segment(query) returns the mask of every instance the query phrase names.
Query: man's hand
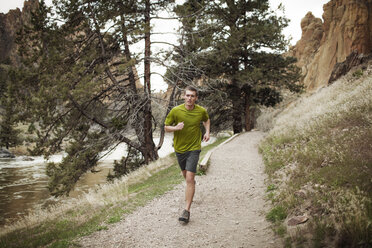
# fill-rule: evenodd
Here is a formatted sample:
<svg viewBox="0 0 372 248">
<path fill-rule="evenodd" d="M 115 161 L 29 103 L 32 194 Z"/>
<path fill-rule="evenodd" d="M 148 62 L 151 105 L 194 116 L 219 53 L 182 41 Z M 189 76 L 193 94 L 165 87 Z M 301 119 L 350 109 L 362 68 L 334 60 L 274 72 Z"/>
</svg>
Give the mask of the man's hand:
<svg viewBox="0 0 372 248">
<path fill-rule="evenodd" d="M 178 132 L 178 130 L 182 130 L 184 126 L 184 122 L 181 122 L 179 123 L 175 126 L 176 131 L 177 130 Z"/>
<path fill-rule="evenodd" d="M 204 134 L 203 140 L 204 142 L 208 142 L 210 138 L 210 136 L 209 132 L 208 132 Z"/>
<path fill-rule="evenodd" d="M 203 126 L 204 125 L 206 131 L 204 135 L 203 140 L 204 142 L 208 142 L 210 138 L 210 119 L 206 120 L 208 121 L 203 122 Z"/>
</svg>

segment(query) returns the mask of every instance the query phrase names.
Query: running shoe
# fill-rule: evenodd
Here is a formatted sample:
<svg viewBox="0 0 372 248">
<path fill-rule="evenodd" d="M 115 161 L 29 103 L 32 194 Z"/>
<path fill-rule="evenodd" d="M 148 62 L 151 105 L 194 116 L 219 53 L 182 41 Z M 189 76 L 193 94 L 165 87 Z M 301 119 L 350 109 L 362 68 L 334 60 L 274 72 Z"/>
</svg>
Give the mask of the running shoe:
<svg viewBox="0 0 372 248">
<path fill-rule="evenodd" d="M 182 213 L 181 217 L 179 217 L 179 221 L 181 222 L 188 223 L 189 221 L 190 216 L 190 212 L 186 210 L 185 209 Z"/>
</svg>

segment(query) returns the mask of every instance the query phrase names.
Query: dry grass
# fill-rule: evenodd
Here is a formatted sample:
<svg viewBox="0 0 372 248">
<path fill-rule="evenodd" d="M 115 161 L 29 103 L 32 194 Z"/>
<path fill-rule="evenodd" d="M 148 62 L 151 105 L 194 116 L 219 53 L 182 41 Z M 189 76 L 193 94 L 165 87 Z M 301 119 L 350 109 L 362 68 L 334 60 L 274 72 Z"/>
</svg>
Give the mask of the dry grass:
<svg viewBox="0 0 372 248">
<path fill-rule="evenodd" d="M 298 99 L 280 113 L 273 121 L 274 125 L 260 148 L 263 154 L 267 172 L 271 178 L 270 184 L 274 185 L 277 190 L 270 192 L 270 198 L 276 206 L 285 206 L 288 219 L 297 215 L 306 215 L 310 217 L 309 223 L 303 226 L 300 235 L 290 231 L 288 239 L 296 246 L 311 247 L 367 247 L 372 246 L 372 177 L 372 64 L 364 70 L 357 76 L 352 72 L 328 87 L 324 87 L 314 94 Z"/>
<path fill-rule="evenodd" d="M 119 221 L 139 207 L 149 203 L 153 199 L 165 193 L 184 180 L 176 163 L 175 155 L 171 154 L 135 171 L 128 175 L 111 183 L 106 184 L 93 189 L 89 192 L 82 195 L 77 199 L 66 198 L 61 202 L 46 209 L 41 209 L 33 213 L 13 224 L 6 226 L 0 230 L 0 247 L 71 247 L 79 246 L 74 242 L 78 237 L 88 235 L 97 231 L 109 228 L 110 224 L 115 223 Z M 209 151 L 228 138 L 219 138 L 212 144 L 202 148 L 201 159 Z"/>
<path fill-rule="evenodd" d="M 86 209 L 86 213 L 90 212 L 89 215 L 94 215 L 94 210 L 100 210 L 102 206 L 109 206 L 125 200 L 128 198 L 128 189 L 129 185 L 132 185 L 147 179 L 154 174 L 173 165 L 175 161 L 172 156 L 167 156 L 137 170 L 128 175 L 114 181 L 114 182 L 105 184 L 102 186 L 95 188 L 75 199 L 67 198 L 61 199 L 62 203 L 51 206 L 47 209 L 41 209 L 34 211 L 20 220 L 5 227 L 0 230 L 0 237 L 14 231 L 26 228 L 30 228 L 41 223 L 50 221 L 65 217 L 69 215 L 70 211 L 78 209 Z M 81 218 L 87 218 L 86 214 L 81 214 Z"/>
<path fill-rule="evenodd" d="M 282 113 L 283 110 L 292 105 L 293 105 L 300 96 L 298 93 L 293 93 L 288 90 L 283 90 L 281 93 L 283 97 L 283 101 L 278 104 L 274 107 L 264 107 L 264 106 L 260 108 L 260 114 L 257 120 L 256 128 L 262 131 L 266 132 L 274 128 L 275 123 L 274 122 L 278 116 Z"/>
</svg>

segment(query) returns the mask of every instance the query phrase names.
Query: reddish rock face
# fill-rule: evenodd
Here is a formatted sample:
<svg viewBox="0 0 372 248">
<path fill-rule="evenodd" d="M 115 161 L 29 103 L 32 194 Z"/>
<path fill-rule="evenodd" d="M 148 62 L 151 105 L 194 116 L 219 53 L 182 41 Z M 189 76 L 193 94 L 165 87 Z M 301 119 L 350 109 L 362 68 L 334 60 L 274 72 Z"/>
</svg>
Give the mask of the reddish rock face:
<svg viewBox="0 0 372 248">
<path fill-rule="evenodd" d="M 320 18 L 315 18 L 310 11 L 301 21 L 302 36 L 295 46 L 291 48 L 288 54 L 298 59 L 297 65 L 301 68 L 304 76 L 303 82 L 308 91 L 313 91 L 327 84 L 335 64 L 343 62 L 350 53 L 355 50 L 359 53 L 367 54 L 372 52 L 372 0 L 332 0 L 323 6 L 323 23 Z"/>
</svg>

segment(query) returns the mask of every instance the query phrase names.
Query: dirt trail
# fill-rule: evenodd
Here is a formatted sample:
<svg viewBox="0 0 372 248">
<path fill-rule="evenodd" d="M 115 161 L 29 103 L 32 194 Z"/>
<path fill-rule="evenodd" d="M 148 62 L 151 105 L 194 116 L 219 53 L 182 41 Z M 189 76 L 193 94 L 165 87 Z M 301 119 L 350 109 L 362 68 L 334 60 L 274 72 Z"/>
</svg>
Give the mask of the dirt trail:
<svg viewBox="0 0 372 248">
<path fill-rule="evenodd" d="M 275 236 L 266 221 L 264 212 L 269 208 L 268 203 L 264 201 L 266 187 L 264 185 L 265 176 L 263 163 L 258 151 L 257 145 L 263 136 L 261 132 L 256 131 L 241 134 L 228 143 L 215 150 L 211 157 L 211 163 L 206 176 L 197 177 L 196 192 L 191 210 L 190 222 L 184 226 L 177 221 L 183 207 L 185 183 L 178 185 L 175 189 L 156 199 L 146 206 L 139 209 L 126 217 L 123 221 L 109 226 L 109 229 L 94 233 L 90 236 L 80 239 L 80 244 L 84 247 L 260 247 L 281 247 L 280 239 Z"/>
</svg>

